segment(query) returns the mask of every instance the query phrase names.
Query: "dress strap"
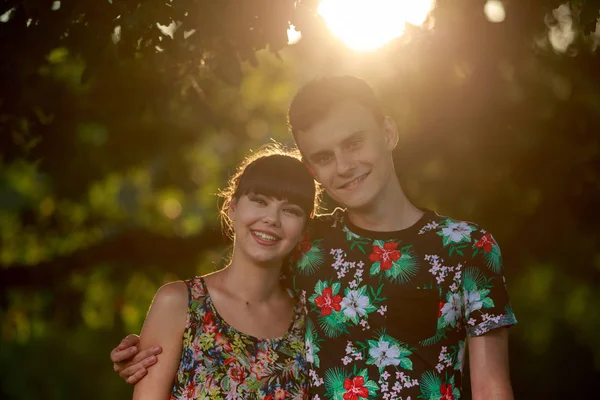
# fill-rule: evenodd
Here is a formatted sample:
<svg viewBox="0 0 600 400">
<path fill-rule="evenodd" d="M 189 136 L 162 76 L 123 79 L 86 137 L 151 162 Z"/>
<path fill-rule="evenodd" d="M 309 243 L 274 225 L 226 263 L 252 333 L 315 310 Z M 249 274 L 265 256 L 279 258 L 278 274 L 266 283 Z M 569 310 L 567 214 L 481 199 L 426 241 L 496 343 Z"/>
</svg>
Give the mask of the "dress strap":
<svg viewBox="0 0 600 400">
<path fill-rule="evenodd" d="M 207 305 L 208 293 L 207 288 L 204 280 L 201 276 L 197 276 L 185 281 L 188 291 L 188 324 L 195 324 L 202 323 L 203 317 L 207 310 L 208 304 Z"/>
</svg>

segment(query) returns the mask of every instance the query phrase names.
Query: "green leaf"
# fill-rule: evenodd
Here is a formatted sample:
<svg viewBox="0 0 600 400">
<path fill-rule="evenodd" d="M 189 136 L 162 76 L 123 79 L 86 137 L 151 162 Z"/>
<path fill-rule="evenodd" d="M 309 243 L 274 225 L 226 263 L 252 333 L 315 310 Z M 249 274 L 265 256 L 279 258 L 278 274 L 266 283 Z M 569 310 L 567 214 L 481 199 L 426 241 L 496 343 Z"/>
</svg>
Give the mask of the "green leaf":
<svg viewBox="0 0 600 400">
<path fill-rule="evenodd" d="M 386 242 L 382 240 L 374 240 L 373 243 L 374 248 L 375 246 L 383 248 Z"/>
<path fill-rule="evenodd" d="M 426 371 L 421 377 L 420 382 L 420 386 L 422 394 L 427 398 L 431 398 L 433 396 L 437 396 L 439 399 L 441 384 L 442 384 L 441 380 L 439 376 L 430 371 Z"/>
<path fill-rule="evenodd" d="M 483 258 L 485 263 L 487 267 L 495 273 L 500 274 L 502 270 L 502 259 L 500 249 L 500 247 L 494 244 L 491 251 L 483 254 Z"/>
<path fill-rule="evenodd" d="M 364 385 L 368 390 L 369 392 L 369 398 L 374 398 L 374 397 L 379 389 L 379 387 L 375 381 L 371 380 L 366 380 L 365 378 L 366 381 Z"/>
<path fill-rule="evenodd" d="M 380 264 L 382 264 L 378 261 L 371 266 L 370 271 L 370 275 L 372 276 L 376 275 L 380 273 Z"/>
<path fill-rule="evenodd" d="M 316 292 L 319 296 L 322 293 L 323 289 L 327 288 L 328 286 L 327 282 L 319 280 L 316 284 L 315 287 L 315 294 Z"/>
<path fill-rule="evenodd" d="M 492 299 L 488 297 L 482 300 L 482 304 L 484 308 L 490 308 L 494 307 L 494 303 Z"/>
<path fill-rule="evenodd" d="M 342 396 L 345 391 L 344 387 L 343 387 L 345 379 L 349 377 L 345 371 L 340 368 L 332 368 L 325 372 L 324 382 L 326 391 L 329 398 L 336 398 Z"/>
<path fill-rule="evenodd" d="M 333 295 L 337 295 L 341 287 L 341 284 L 338 282 L 334 282 L 332 286 L 332 293 Z"/>
<path fill-rule="evenodd" d="M 407 370 L 411 370 L 413 369 L 413 365 L 412 361 L 408 358 L 401 358 L 399 366 Z"/>
<path fill-rule="evenodd" d="M 305 275 L 312 275 L 322 266 L 324 262 L 324 258 L 323 253 L 319 246 L 313 242 L 313 247 L 302 255 L 300 259 L 296 264 L 296 269 L 300 274 Z"/>
</svg>

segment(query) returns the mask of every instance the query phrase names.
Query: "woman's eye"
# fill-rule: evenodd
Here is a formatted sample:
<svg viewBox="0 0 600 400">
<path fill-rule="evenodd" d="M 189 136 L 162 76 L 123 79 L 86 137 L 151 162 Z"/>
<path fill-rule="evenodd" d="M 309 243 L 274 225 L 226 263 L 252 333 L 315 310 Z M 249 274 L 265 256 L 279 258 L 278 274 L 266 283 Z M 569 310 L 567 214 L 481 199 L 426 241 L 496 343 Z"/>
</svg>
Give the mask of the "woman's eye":
<svg viewBox="0 0 600 400">
<path fill-rule="evenodd" d="M 262 205 L 266 205 L 266 201 L 264 199 L 257 197 L 254 197 L 250 198 L 250 202 L 251 201 L 258 204 Z"/>
<path fill-rule="evenodd" d="M 289 209 L 285 209 L 286 212 L 295 216 L 302 216 L 303 212 L 301 210 L 294 208 L 287 208 Z"/>
</svg>

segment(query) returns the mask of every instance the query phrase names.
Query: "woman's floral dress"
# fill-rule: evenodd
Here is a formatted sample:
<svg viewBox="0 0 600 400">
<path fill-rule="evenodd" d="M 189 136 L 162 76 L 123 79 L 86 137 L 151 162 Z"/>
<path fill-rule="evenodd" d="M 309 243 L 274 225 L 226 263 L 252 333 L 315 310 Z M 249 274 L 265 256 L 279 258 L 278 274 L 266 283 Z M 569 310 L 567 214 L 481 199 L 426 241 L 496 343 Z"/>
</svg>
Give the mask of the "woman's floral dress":
<svg viewBox="0 0 600 400">
<path fill-rule="evenodd" d="M 197 277 L 186 281 L 189 297 L 188 314 L 183 339 L 182 357 L 170 400 L 189 399 L 308 399 L 308 384 L 304 345 L 305 333 L 305 316 L 302 306 L 298 303 L 295 308 L 293 321 L 289 329 L 283 336 L 273 339 L 261 339 L 239 332 L 220 317 L 209 295 L 203 278 Z"/>
</svg>

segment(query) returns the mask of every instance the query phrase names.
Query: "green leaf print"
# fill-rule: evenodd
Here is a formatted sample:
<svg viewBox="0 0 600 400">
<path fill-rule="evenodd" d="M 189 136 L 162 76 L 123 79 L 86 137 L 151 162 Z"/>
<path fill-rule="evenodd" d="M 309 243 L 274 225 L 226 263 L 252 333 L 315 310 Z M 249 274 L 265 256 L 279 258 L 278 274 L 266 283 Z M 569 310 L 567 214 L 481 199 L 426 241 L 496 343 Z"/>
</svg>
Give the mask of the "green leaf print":
<svg viewBox="0 0 600 400">
<path fill-rule="evenodd" d="M 378 390 L 380 389 L 376 382 L 372 380 L 365 380 L 364 388 L 365 386 L 368 390 L 369 394 L 369 399 L 373 399 L 377 398 L 376 395 Z"/>
<path fill-rule="evenodd" d="M 370 241 L 359 236 L 353 233 L 346 228 L 348 227 L 344 227 L 344 230 L 346 234 L 346 240 L 351 243 L 350 244 L 350 250 L 352 250 L 356 249 L 356 248 L 364 254 L 366 254 L 365 246 L 367 246 L 368 245 Z"/>
<path fill-rule="evenodd" d="M 405 369 L 407 370 L 411 370 L 413 369 L 413 365 L 411 360 L 408 358 L 402 358 L 399 365 L 400 367 Z"/>
<path fill-rule="evenodd" d="M 319 316 L 319 325 L 321 329 L 327 337 L 332 338 L 339 337 L 342 333 L 348 333 L 346 324 L 347 320 L 343 313 L 339 312 L 334 312 L 327 316 Z"/>
<path fill-rule="evenodd" d="M 402 284 L 409 282 L 418 272 L 419 268 L 417 259 L 415 256 L 413 251 L 409 247 L 407 251 L 402 251 L 402 256 L 398 260 L 393 262 L 392 266 L 389 270 L 385 271 L 385 276 L 389 278 L 393 281 L 396 281 Z"/>
<path fill-rule="evenodd" d="M 483 309 L 484 308 L 490 308 L 494 307 L 494 303 L 492 298 L 487 297 L 482 300 Z"/>
<path fill-rule="evenodd" d="M 502 271 L 502 259 L 501 254 L 500 247 L 496 245 L 493 245 L 491 251 L 487 252 L 488 253 L 483 252 L 483 258 L 485 263 L 487 267 L 495 273 L 499 275 Z"/>
<path fill-rule="evenodd" d="M 438 320 L 438 328 L 435 335 L 430 338 L 420 341 L 419 344 L 426 347 L 431 346 L 441 340 L 446 338 L 446 333 L 447 327 L 442 316 Z"/>
<path fill-rule="evenodd" d="M 324 289 L 330 286 L 328 284 L 326 281 L 322 281 L 320 280 L 316 283 L 315 288 L 315 293 L 319 295 L 320 295 L 323 290 Z"/>
<path fill-rule="evenodd" d="M 426 371 L 422 376 L 420 380 L 420 387 L 422 395 L 418 397 L 426 399 L 441 399 L 440 390 L 442 383 L 441 378 L 435 374 L 431 371 Z"/>
<path fill-rule="evenodd" d="M 486 288 L 486 279 L 482 272 L 478 268 L 472 267 L 468 267 L 470 268 L 466 268 L 463 274 L 463 286 L 464 290 L 469 291 L 475 291 L 479 289 L 483 289 Z"/>
<path fill-rule="evenodd" d="M 318 338 L 318 332 L 311 319 L 307 318 L 306 327 L 306 353 L 307 361 L 312 362 L 315 366 L 320 367 L 320 360 L 318 355 L 321 349 L 320 344 L 323 340 Z"/>
<path fill-rule="evenodd" d="M 225 375 L 221 380 L 220 385 L 223 390 L 227 392 L 231 390 L 231 385 L 229 376 Z"/>
<path fill-rule="evenodd" d="M 341 283 L 339 282 L 334 282 L 332 286 L 332 295 L 336 295 L 338 294 L 341 287 Z"/>
<path fill-rule="evenodd" d="M 324 261 L 324 254 L 321 245 L 322 239 L 312 242 L 312 247 L 307 251 L 302 253 L 299 259 L 296 263 L 296 268 L 299 274 L 304 275 L 312 275 L 323 265 Z"/>
<path fill-rule="evenodd" d="M 378 261 L 374 263 L 373 263 L 370 269 L 370 275 L 372 276 L 376 275 L 380 273 L 380 267 L 381 263 Z"/>
<path fill-rule="evenodd" d="M 333 399 L 338 399 L 342 400 L 343 396 L 346 391 L 344 388 L 344 382 L 348 375 L 340 368 L 335 368 L 325 371 L 324 383 L 326 391 L 327 397 Z"/>
</svg>

